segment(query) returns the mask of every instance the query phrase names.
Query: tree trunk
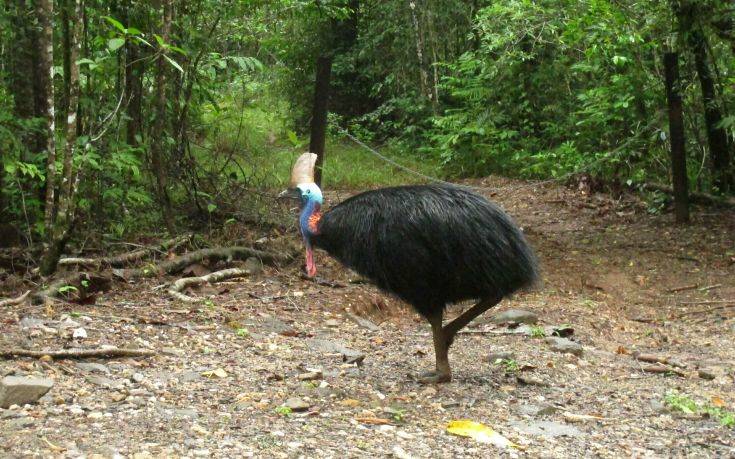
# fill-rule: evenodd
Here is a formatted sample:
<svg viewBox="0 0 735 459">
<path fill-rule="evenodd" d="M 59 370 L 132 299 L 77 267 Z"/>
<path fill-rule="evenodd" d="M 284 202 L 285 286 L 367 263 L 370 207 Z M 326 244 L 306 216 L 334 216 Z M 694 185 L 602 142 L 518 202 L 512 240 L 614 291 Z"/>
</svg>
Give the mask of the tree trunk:
<svg viewBox="0 0 735 459">
<path fill-rule="evenodd" d="M 158 52 L 156 87 L 156 117 L 151 136 L 151 166 L 156 184 L 156 191 L 164 222 L 170 234 L 175 234 L 175 228 L 170 199 L 167 190 L 167 179 L 164 167 L 164 144 L 166 113 L 166 97 L 167 63 L 165 58 L 166 52 L 165 47 L 161 46 Z M 161 37 L 164 44 L 169 44 L 170 36 L 172 17 L 172 0 L 161 0 L 162 12 L 162 24 Z"/>
<path fill-rule="evenodd" d="M 727 135 L 725 129 L 719 126 L 722 119 L 722 113 L 717 100 L 714 80 L 711 69 L 707 60 L 707 45 L 705 36 L 696 20 L 697 13 L 695 3 L 682 1 L 679 5 L 674 7 L 678 17 L 680 30 L 685 37 L 695 59 L 695 65 L 700 83 L 704 111 L 705 125 L 708 141 L 714 186 L 721 192 L 730 191 L 733 187 L 733 178 L 730 168 L 731 160 Z"/>
<path fill-rule="evenodd" d="M 44 221 L 47 232 L 52 229 L 55 212 L 55 190 L 57 174 L 56 165 L 55 132 L 54 97 L 53 70 L 53 0 L 38 0 L 36 5 L 38 21 L 41 28 L 38 43 L 40 60 L 39 67 L 42 73 L 46 75 L 43 82 L 43 93 L 45 97 L 46 115 L 45 119 L 47 164 L 45 185 L 46 189 L 45 196 L 45 208 Z"/>
<path fill-rule="evenodd" d="M 429 100 L 432 98 L 431 93 L 428 88 L 428 75 L 424 66 L 424 44 L 423 35 L 420 29 L 420 26 L 416 12 L 416 7 L 415 0 L 409 0 L 409 8 L 411 12 L 413 26 L 416 37 L 416 51 L 418 63 L 421 94 Z"/>
<path fill-rule="evenodd" d="M 332 61 L 332 57 L 325 56 L 321 56 L 317 58 L 316 67 L 316 76 L 313 107 L 311 125 L 311 131 L 309 151 L 318 155 L 315 167 L 315 182 L 321 187 L 323 159 L 324 161 L 329 92 Z"/>
<path fill-rule="evenodd" d="M 686 162 L 684 127 L 682 101 L 680 90 L 681 86 L 679 76 L 678 52 L 669 52 L 664 55 L 665 84 L 668 104 L 669 132 L 671 147 L 672 181 L 674 196 L 675 218 L 677 223 L 684 223 L 689 221 L 688 181 Z"/>
<path fill-rule="evenodd" d="M 66 133 L 64 154 L 62 179 L 58 189 L 59 194 L 56 215 L 51 224 L 47 229 L 49 237 L 48 243 L 39 266 L 41 275 L 47 276 L 55 272 L 60 257 L 70 236 L 75 219 L 75 197 L 78 186 L 79 174 L 74 171 L 73 161 L 77 140 L 77 115 L 80 89 L 79 84 L 79 67 L 77 63 L 80 57 L 80 49 L 82 0 L 73 0 L 73 8 L 69 9 L 70 32 L 69 37 L 69 75 L 66 99 L 68 103 L 68 110 L 65 129 Z"/>
</svg>

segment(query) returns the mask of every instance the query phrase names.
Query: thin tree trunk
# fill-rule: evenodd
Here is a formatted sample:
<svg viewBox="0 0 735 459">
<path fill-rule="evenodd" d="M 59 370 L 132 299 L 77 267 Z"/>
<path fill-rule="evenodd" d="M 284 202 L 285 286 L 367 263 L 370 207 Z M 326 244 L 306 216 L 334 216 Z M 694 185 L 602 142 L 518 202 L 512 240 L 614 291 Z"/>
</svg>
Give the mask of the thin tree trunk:
<svg viewBox="0 0 735 459">
<path fill-rule="evenodd" d="M 73 161 L 77 139 L 77 113 L 79 98 L 79 67 L 77 63 L 80 56 L 80 49 L 82 0 L 74 0 L 73 9 L 69 9 L 69 19 L 71 23 L 69 39 L 69 75 L 67 92 L 68 110 L 65 128 L 66 132 L 62 179 L 59 185 L 59 191 L 57 213 L 51 224 L 47 229 L 49 236 L 49 241 L 39 265 L 39 270 L 42 275 L 46 276 L 55 272 L 59 259 L 70 236 L 75 219 L 74 212 L 75 208 L 74 204 L 75 196 L 78 185 L 79 174 L 74 172 Z"/>
<path fill-rule="evenodd" d="M 689 221 L 688 181 L 686 162 L 685 141 L 682 100 L 680 90 L 681 86 L 679 76 L 678 52 L 667 52 L 664 56 L 665 84 L 668 104 L 669 126 L 671 148 L 672 182 L 674 193 L 675 218 L 677 223 L 684 223 Z"/>
<path fill-rule="evenodd" d="M 311 133 L 309 151 L 318 155 L 315 167 L 315 182 L 321 187 L 323 159 L 324 161 L 327 120 L 330 79 L 331 75 L 332 58 L 327 56 L 321 56 L 317 58 L 316 67 L 316 76 L 313 107 L 311 125 Z"/>
<path fill-rule="evenodd" d="M 420 86 L 421 94 L 431 100 L 431 93 L 428 89 L 428 75 L 424 66 L 424 46 L 423 37 L 416 12 L 416 7 L 415 0 L 409 0 L 409 8 L 411 12 L 413 26 L 416 37 L 416 51 L 418 63 L 420 82 Z"/>
<path fill-rule="evenodd" d="M 157 63 L 156 98 L 156 116 L 151 137 L 151 167 L 156 183 L 156 191 L 159 203 L 162 209 L 162 215 L 166 226 L 170 234 L 175 234 L 175 228 L 171 205 L 167 190 L 166 172 L 164 168 L 164 143 L 166 112 L 166 76 L 167 65 L 165 57 L 166 52 L 165 48 L 161 46 Z M 161 38 L 165 44 L 169 44 L 172 18 L 172 9 L 171 0 L 161 0 L 162 12 L 162 25 Z"/>
<path fill-rule="evenodd" d="M 47 160 L 45 185 L 46 189 L 45 196 L 45 208 L 44 221 L 47 232 L 51 230 L 55 213 L 55 190 L 57 174 L 56 165 L 55 130 L 53 69 L 53 0 L 37 0 L 37 15 L 41 31 L 38 41 L 40 61 L 39 67 L 45 75 L 43 87 L 46 103 L 46 146 Z"/>
<path fill-rule="evenodd" d="M 680 30 L 686 36 L 687 42 L 695 58 L 695 65 L 700 83 L 704 108 L 705 124 L 709 148 L 714 186 L 721 192 L 727 192 L 733 188 L 733 178 L 730 170 L 731 160 L 727 135 L 725 129 L 719 126 L 722 119 L 722 113 L 716 97 L 715 83 L 710 66 L 707 60 L 707 49 L 706 38 L 699 25 L 695 21 L 697 12 L 695 3 L 682 1 L 679 5 L 674 7 L 678 17 Z"/>
</svg>

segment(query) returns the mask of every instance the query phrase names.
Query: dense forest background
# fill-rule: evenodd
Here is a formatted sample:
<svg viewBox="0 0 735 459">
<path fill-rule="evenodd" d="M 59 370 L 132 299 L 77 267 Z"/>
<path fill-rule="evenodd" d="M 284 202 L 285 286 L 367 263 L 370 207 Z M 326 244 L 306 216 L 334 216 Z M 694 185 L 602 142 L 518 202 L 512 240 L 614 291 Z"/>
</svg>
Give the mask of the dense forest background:
<svg viewBox="0 0 735 459">
<path fill-rule="evenodd" d="M 256 221 L 268 218 L 272 193 L 286 182 L 291 160 L 307 148 L 317 61 L 332 63 L 325 187 L 351 188 L 410 181 L 351 142 L 345 132 L 378 147 L 395 161 L 429 175 L 450 179 L 500 174 L 543 180 L 582 172 L 594 185 L 612 190 L 659 190 L 649 196 L 652 213 L 664 210 L 672 180 L 672 151 L 684 156 L 677 169 L 687 190 L 713 197 L 731 195 L 735 190 L 733 155 L 735 124 L 735 3 L 729 0 L 651 2 L 599 0 L 467 0 L 192 1 L 4 0 L 0 16 L 0 243 L 36 247 L 42 273 L 52 273 L 69 240 L 117 241 L 137 234 Z"/>
</svg>

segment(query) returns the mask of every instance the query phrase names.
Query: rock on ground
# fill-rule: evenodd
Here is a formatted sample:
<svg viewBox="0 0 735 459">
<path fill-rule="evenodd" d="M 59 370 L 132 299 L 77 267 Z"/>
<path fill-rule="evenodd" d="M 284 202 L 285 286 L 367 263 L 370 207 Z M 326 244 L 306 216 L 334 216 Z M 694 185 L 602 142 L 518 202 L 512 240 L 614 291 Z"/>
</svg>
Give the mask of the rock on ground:
<svg viewBox="0 0 735 459">
<path fill-rule="evenodd" d="M 43 378 L 8 376 L 0 380 L 0 407 L 7 408 L 13 405 L 17 405 L 21 406 L 27 404 L 34 403 L 44 395 L 52 388 L 54 383 L 52 379 Z"/>
<path fill-rule="evenodd" d="M 536 324 L 538 321 L 538 315 L 532 312 L 518 309 L 509 309 L 493 316 L 489 319 L 494 323 L 503 324 L 507 323 L 518 324 L 522 323 L 527 324 Z"/>
</svg>

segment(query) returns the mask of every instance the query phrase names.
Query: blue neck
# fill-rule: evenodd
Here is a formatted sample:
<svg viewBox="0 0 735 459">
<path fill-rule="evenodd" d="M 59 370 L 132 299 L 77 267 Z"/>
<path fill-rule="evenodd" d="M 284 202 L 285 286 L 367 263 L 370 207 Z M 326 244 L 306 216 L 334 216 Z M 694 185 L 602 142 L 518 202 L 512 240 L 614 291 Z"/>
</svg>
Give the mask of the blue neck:
<svg viewBox="0 0 735 459">
<path fill-rule="evenodd" d="M 299 222 L 301 232 L 306 244 L 310 246 L 310 239 L 315 233 L 309 229 L 309 220 L 312 215 L 320 210 L 321 206 L 319 203 L 314 200 L 308 200 L 304 206 L 302 210 L 300 215 Z"/>
</svg>

